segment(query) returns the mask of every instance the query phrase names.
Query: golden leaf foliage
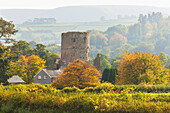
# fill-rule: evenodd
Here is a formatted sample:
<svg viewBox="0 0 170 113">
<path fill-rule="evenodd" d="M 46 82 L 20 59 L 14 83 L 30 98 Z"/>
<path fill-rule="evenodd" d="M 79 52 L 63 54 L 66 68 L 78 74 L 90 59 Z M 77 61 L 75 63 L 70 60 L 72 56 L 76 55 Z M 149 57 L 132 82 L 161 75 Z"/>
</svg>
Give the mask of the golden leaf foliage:
<svg viewBox="0 0 170 113">
<path fill-rule="evenodd" d="M 10 73 L 13 75 L 17 75 L 21 77 L 22 79 L 28 83 L 34 82 L 33 81 L 33 79 L 36 74 L 42 69 L 46 66 L 45 65 L 46 61 L 42 59 L 38 56 L 36 55 L 32 55 L 28 57 L 21 55 L 19 59 L 17 60 L 19 61 L 13 62 L 11 64 Z"/>
<path fill-rule="evenodd" d="M 145 82 L 148 84 L 159 84 L 166 83 L 169 75 L 167 69 L 164 68 L 163 63 L 159 58 L 157 55 L 152 55 L 152 54 L 147 52 L 143 53 L 139 52 L 131 53 L 125 51 L 125 55 L 124 55 L 118 68 L 119 69 L 118 84 L 140 84 L 141 82 Z"/>
<path fill-rule="evenodd" d="M 81 88 L 83 88 L 89 86 L 95 86 L 99 84 L 100 84 L 100 79 L 101 75 L 99 71 L 94 67 L 88 63 L 84 61 L 78 59 L 73 62 L 74 63 L 69 63 L 67 68 L 65 68 L 63 69 L 64 73 L 59 75 L 59 78 L 55 79 L 57 80 L 55 81 L 51 84 L 57 87 L 57 88 L 70 87 L 75 86 Z"/>
</svg>

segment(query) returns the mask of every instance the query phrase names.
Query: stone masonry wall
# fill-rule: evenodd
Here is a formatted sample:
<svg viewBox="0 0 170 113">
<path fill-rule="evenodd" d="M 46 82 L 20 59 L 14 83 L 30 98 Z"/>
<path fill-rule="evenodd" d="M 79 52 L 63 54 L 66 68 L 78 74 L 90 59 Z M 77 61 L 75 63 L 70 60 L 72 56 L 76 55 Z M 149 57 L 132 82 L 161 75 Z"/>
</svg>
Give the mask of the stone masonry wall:
<svg viewBox="0 0 170 113">
<path fill-rule="evenodd" d="M 61 60 L 66 62 L 64 63 L 69 64 L 67 63 L 72 62 L 77 59 L 81 59 L 81 60 L 89 62 L 89 58 L 90 46 L 90 33 L 86 32 L 68 32 L 66 33 L 62 33 L 61 51 Z"/>
</svg>

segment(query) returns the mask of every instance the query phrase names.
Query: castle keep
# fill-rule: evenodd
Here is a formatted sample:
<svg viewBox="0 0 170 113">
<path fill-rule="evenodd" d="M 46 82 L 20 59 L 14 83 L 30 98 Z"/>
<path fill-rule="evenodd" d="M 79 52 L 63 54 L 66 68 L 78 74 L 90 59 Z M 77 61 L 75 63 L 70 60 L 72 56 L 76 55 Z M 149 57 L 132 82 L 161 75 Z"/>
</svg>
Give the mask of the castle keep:
<svg viewBox="0 0 170 113">
<path fill-rule="evenodd" d="M 64 67 L 67 67 L 68 63 L 78 59 L 88 62 L 89 62 L 90 58 L 90 33 L 86 32 L 69 32 L 65 33 L 62 33 L 61 53 L 61 60 L 60 58 L 56 58 L 56 61 L 54 65 L 54 69 L 52 70 L 47 69 L 43 69 L 38 73 L 34 76 L 34 83 L 49 84 L 53 82 L 58 76 L 59 74 L 63 73 L 60 69 Z M 94 61 L 94 65 L 99 71 L 100 69 L 100 56 L 99 53 Z"/>
<path fill-rule="evenodd" d="M 77 59 L 78 59 L 89 62 L 89 58 L 90 46 L 90 33 L 86 32 L 68 32 L 66 33 L 62 33 L 62 37 L 61 50 L 61 61 L 65 61 L 63 62 L 67 65 L 70 62 L 72 62 Z"/>
</svg>

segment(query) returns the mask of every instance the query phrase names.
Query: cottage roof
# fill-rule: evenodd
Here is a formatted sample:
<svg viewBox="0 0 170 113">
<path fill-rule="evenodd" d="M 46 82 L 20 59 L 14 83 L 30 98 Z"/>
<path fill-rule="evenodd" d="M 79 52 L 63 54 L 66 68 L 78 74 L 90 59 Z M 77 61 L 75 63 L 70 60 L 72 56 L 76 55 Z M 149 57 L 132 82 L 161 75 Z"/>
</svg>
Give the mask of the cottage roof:
<svg viewBox="0 0 170 113">
<path fill-rule="evenodd" d="M 13 76 L 7 80 L 9 84 L 10 83 L 24 83 L 26 82 L 22 80 L 19 76 L 15 75 L 16 76 Z"/>
<path fill-rule="evenodd" d="M 59 68 L 59 70 L 55 70 L 43 69 L 43 71 L 47 73 L 50 77 L 59 77 L 57 76 L 63 73 Z"/>
</svg>

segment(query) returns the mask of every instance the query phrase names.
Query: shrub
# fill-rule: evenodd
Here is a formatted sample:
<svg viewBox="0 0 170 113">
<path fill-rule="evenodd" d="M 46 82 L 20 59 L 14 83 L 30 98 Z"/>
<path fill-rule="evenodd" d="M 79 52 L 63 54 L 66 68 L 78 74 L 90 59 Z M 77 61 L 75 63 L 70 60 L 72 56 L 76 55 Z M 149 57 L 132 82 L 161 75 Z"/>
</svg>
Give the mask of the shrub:
<svg viewBox="0 0 170 113">
<path fill-rule="evenodd" d="M 66 93 L 73 92 L 80 92 L 80 89 L 74 86 L 72 87 L 66 87 L 61 90 Z"/>
<path fill-rule="evenodd" d="M 103 83 L 99 85 L 94 88 L 94 91 L 97 92 L 101 92 L 102 90 L 106 91 L 113 90 L 114 89 L 114 85 L 110 83 Z"/>
<path fill-rule="evenodd" d="M 143 93 L 139 92 L 131 93 L 134 89 L 133 87 L 146 89 L 146 90 L 158 90 L 159 88 L 164 90 L 168 86 L 162 85 L 151 86 L 147 85 L 140 86 L 134 85 L 129 86 L 127 85 L 118 86 L 118 85 L 115 86 L 109 83 L 104 83 L 99 86 L 95 86 L 97 92 L 101 91 L 105 93 L 91 93 L 77 92 L 78 88 L 74 87 L 68 87 L 64 89 L 59 93 L 52 93 L 53 89 L 51 86 L 47 86 L 38 84 L 25 85 L 14 85 L 4 86 L 0 85 L 0 112 L 9 113 L 13 112 L 16 113 L 53 113 L 109 113 L 118 112 L 123 113 L 141 113 L 146 112 L 169 113 L 170 109 L 170 98 L 169 93 L 157 94 Z M 103 91 L 104 89 L 107 89 L 107 91 L 110 89 L 119 89 L 123 90 L 119 94 L 115 93 Z M 33 89 L 33 88 L 37 89 L 33 92 L 25 91 L 30 88 Z M 88 87 L 82 90 L 85 91 L 94 89 L 92 87 Z M 47 91 L 48 87 L 52 88 L 49 92 Z M 40 92 L 39 88 L 45 90 Z M 66 92 L 72 92 L 70 93 L 64 93 Z"/>
<path fill-rule="evenodd" d="M 85 87 L 83 90 L 83 92 L 93 92 L 94 90 L 94 88 L 92 87 Z"/>
<path fill-rule="evenodd" d="M 112 68 L 110 69 L 106 68 L 103 72 L 102 77 L 102 81 L 106 82 L 115 83 L 116 81 L 116 75 L 118 74 L 118 70 L 116 68 Z"/>
</svg>

